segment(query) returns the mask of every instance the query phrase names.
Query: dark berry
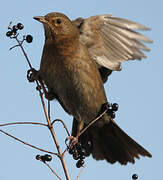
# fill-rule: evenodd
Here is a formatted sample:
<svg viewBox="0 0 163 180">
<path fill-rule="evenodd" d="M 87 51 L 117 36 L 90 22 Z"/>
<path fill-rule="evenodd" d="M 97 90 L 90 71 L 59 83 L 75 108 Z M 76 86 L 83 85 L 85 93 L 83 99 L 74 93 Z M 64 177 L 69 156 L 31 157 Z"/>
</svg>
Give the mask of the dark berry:
<svg viewBox="0 0 163 180">
<path fill-rule="evenodd" d="M 7 37 L 9 37 L 14 33 L 12 31 L 8 31 L 6 34 Z"/>
<path fill-rule="evenodd" d="M 81 143 L 79 141 L 76 145 L 76 148 L 79 149 L 81 148 Z"/>
<path fill-rule="evenodd" d="M 79 152 L 80 155 L 85 155 L 86 151 L 85 148 L 81 148 L 81 150 Z"/>
<path fill-rule="evenodd" d="M 23 24 L 19 23 L 18 22 L 17 27 L 20 31 L 21 30 L 24 28 Z"/>
<path fill-rule="evenodd" d="M 41 156 L 40 155 L 36 155 L 36 159 L 39 160 L 41 159 Z"/>
<path fill-rule="evenodd" d="M 116 103 L 112 104 L 112 109 L 113 111 L 117 111 L 119 106 L 117 105 L 119 104 Z"/>
<path fill-rule="evenodd" d="M 75 154 L 74 152 L 73 157 L 74 160 L 78 160 L 80 156 L 76 153 Z"/>
<path fill-rule="evenodd" d="M 73 154 L 74 152 L 72 148 L 71 149 L 70 148 L 68 152 L 70 153 L 68 154 Z"/>
<path fill-rule="evenodd" d="M 103 112 L 107 109 L 109 109 L 110 105 L 111 104 L 107 102 L 103 104 L 101 108 L 102 112 Z"/>
<path fill-rule="evenodd" d="M 27 35 L 26 37 L 26 41 L 27 43 L 31 43 L 33 41 L 33 37 L 31 35 Z"/>
<path fill-rule="evenodd" d="M 84 165 L 84 160 L 81 159 L 77 161 L 76 166 L 78 168 L 79 168 Z"/>
<path fill-rule="evenodd" d="M 138 179 L 138 175 L 137 174 L 133 174 L 132 177 L 133 180 L 134 180 Z"/>
<path fill-rule="evenodd" d="M 85 156 L 80 155 L 79 158 L 80 159 L 85 159 Z"/>
<path fill-rule="evenodd" d="M 52 160 L 52 156 L 48 154 L 45 154 L 44 157 L 45 161 L 51 161 Z"/>
<path fill-rule="evenodd" d="M 43 162 L 47 161 L 45 159 L 45 156 L 41 156 L 40 158 Z"/>
<path fill-rule="evenodd" d="M 91 148 L 92 144 L 91 141 L 88 141 L 87 143 L 87 147 L 90 148 Z"/>
<path fill-rule="evenodd" d="M 111 114 L 111 118 L 114 119 L 115 117 L 115 113 L 113 111 Z"/>
<path fill-rule="evenodd" d="M 108 115 L 111 116 L 113 112 L 113 110 L 112 109 L 108 109 L 107 112 Z"/>
<path fill-rule="evenodd" d="M 18 28 L 15 24 L 13 27 L 13 32 L 16 33 L 18 29 Z"/>
</svg>

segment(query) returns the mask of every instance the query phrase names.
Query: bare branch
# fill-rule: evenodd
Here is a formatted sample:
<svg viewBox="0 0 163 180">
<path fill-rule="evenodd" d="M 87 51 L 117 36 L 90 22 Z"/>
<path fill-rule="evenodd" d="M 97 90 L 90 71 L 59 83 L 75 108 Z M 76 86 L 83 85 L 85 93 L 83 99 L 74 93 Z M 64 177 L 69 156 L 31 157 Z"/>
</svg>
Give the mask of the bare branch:
<svg viewBox="0 0 163 180">
<path fill-rule="evenodd" d="M 42 162 L 52 171 L 53 175 L 54 173 L 56 177 L 60 180 L 62 180 L 58 175 L 50 166 L 50 165 L 45 162 Z"/>
<path fill-rule="evenodd" d="M 107 109 L 96 118 L 92 121 L 80 132 L 79 136 L 83 134 L 86 130 L 98 120 L 109 110 Z"/>
<path fill-rule="evenodd" d="M 12 122 L 14 123 L 10 123 L 0 124 L 0 127 L 12 125 L 39 125 L 49 127 L 47 125 L 43 123 L 33 122 Z"/>
<path fill-rule="evenodd" d="M 65 129 L 69 137 L 70 136 L 71 136 L 67 128 L 67 127 L 63 121 L 59 119 L 54 119 L 56 120 L 53 120 L 51 124 L 53 125 L 55 122 L 61 122 Z"/>
<path fill-rule="evenodd" d="M 22 143 L 31 147 L 40 151 L 48 153 L 53 155 L 57 155 L 58 157 L 58 154 L 56 153 L 51 152 L 40 148 L 30 144 L 12 135 L 0 129 L 0 133 L 1 132 L 10 137 Z"/>
</svg>

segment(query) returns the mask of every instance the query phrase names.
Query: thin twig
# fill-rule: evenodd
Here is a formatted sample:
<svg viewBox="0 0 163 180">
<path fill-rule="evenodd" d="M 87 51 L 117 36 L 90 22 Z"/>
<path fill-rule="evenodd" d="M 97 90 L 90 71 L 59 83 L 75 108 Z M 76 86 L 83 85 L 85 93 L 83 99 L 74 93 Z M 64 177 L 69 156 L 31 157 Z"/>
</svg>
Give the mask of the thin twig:
<svg viewBox="0 0 163 180">
<path fill-rule="evenodd" d="M 33 122 L 12 122 L 14 123 L 10 123 L 0 124 L 0 127 L 12 125 L 37 125 L 46 126 L 47 128 L 47 125 L 43 123 Z"/>
<path fill-rule="evenodd" d="M 22 143 L 31 147 L 40 151 L 48 153 L 53 155 L 57 155 L 58 157 L 58 154 L 56 153 L 51 152 L 37 147 L 37 146 L 32 145 L 14 136 L 0 129 L 0 133 L 1 132 L 10 137 Z"/>
<path fill-rule="evenodd" d="M 50 101 L 48 99 L 48 112 L 49 120 L 51 120 L 50 113 L 51 115 L 50 110 Z"/>
<path fill-rule="evenodd" d="M 19 45 L 16 45 L 12 47 L 8 50 L 11 50 L 17 47 L 19 47 Z"/>
<path fill-rule="evenodd" d="M 62 180 L 58 175 L 50 166 L 50 165 L 45 162 L 43 163 L 51 170 L 53 174 L 55 174 L 56 177 L 60 180 Z"/>
<path fill-rule="evenodd" d="M 53 125 L 55 122 L 61 122 L 66 131 L 69 137 L 70 135 L 70 134 L 67 127 L 63 121 L 59 119 L 54 119 L 56 120 L 53 120 L 51 124 Z"/>
<path fill-rule="evenodd" d="M 25 51 L 23 47 L 21 42 L 18 40 L 17 36 L 15 36 L 15 38 L 23 53 L 27 61 L 30 68 L 32 69 L 32 65 L 31 64 Z"/>
<path fill-rule="evenodd" d="M 79 136 L 80 136 L 92 125 L 104 115 L 108 110 L 107 108 L 103 113 L 102 113 L 96 118 L 92 121 L 80 132 Z"/>
<path fill-rule="evenodd" d="M 77 175 L 76 180 L 78 180 L 85 167 L 85 164 L 80 170 L 79 174 Z"/>
</svg>

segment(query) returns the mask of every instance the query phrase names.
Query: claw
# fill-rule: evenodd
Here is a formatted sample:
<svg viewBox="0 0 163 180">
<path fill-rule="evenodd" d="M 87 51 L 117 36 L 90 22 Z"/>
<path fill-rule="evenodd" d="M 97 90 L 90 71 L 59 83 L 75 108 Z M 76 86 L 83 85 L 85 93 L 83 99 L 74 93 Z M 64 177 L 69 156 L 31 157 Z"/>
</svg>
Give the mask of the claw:
<svg viewBox="0 0 163 180">
<path fill-rule="evenodd" d="M 35 82 L 33 81 L 38 80 L 38 72 L 40 71 L 38 71 L 33 68 L 31 70 L 30 68 L 27 72 L 27 78 L 29 82 Z"/>
<path fill-rule="evenodd" d="M 69 149 L 71 149 L 74 145 L 78 143 L 78 137 L 70 136 L 66 138 L 65 142 L 68 148 Z M 69 145 L 67 145 L 67 141 L 69 141 L 70 139 L 70 141 Z"/>
</svg>

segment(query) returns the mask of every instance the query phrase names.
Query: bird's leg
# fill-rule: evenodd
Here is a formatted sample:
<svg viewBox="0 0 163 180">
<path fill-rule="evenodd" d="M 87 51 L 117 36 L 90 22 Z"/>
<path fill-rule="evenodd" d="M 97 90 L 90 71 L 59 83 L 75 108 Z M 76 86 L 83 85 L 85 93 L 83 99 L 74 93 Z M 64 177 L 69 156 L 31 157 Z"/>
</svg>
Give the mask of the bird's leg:
<svg viewBox="0 0 163 180">
<path fill-rule="evenodd" d="M 73 148 L 79 141 L 78 142 L 80 134 L 82 130 L 84 127 L 84 120 L 81 120 L 81 121 L 77 123 L 77 132 L 74 132 L 76 133 L 71 136 L 65 139 L 67 140 L 65 141 L 70 140 L 69 149 Z"/>
<path fill-rule="evenodd" d="M 77 138 L 81 135 L 80 134 L 84 127 L 84 120 L 81 120 L 79 123 L 77 130 L 77 133 L 76 138 L 79 139 Z"/>
<path fill-rule="evenodd" d="M 27 73 L 27 78 L 29 82 L 34 82 L 36 80 L 40 81 L 41 77 L 40 79 L 40 75 L 39 71 L 35 70 L 37 69 L 32 68 L 28 70 Z"/>
<path fill-rule="evenodd" d="M 51 93 L 47 92 L 47 91 L 42 80 L 40 73 L 40 71 L 35 70 L 37 69 L 32 68 L 28 70 L 27 73 L 27 78 L 29 82 L 33 82 L 37 80 L 37 82 L 38 80 L 41 86 L 41 88 L 42 88 L 46 98 L 49 100 L 53 99 L 52 98 L 49 94 Z M 48 98 L 49 97 L 51 98 Z"/>
</svg>

